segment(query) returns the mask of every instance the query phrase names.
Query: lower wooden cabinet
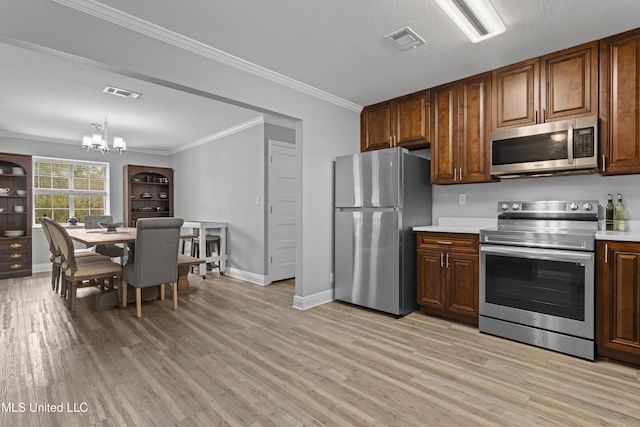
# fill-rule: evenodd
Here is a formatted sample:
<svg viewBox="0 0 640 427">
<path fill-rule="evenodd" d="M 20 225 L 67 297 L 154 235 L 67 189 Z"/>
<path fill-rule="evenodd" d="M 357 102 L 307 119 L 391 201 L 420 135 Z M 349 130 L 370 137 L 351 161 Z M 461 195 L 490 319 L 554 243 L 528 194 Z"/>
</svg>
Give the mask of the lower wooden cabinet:
<svg viewBox="0 0 640 427">
<path fill-rule="evenodd" d="M 434 315 L 472 324 L 478 325 L 479 274 L 478 235 L 445 233 L 419 232 L 417 236 L 417 297 L 422 313 Z"/>
<path fill-rule="evenodd" d="M 598 356 L 640 365 L 640 243 L 605 241 L 599 241 L 597 248 L 596 301 L 596 340 Z"/>
</svg>

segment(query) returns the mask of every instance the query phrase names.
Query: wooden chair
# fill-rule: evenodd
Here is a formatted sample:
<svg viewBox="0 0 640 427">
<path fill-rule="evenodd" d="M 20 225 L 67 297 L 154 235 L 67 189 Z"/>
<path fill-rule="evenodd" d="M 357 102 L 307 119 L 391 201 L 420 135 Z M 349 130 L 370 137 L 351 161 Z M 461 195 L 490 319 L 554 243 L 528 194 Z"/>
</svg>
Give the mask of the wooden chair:
<svg viewBox="0 0 640 427">
<path fill-rule="evenodd" d="M 46 217 L 42 217 L 37 220 L 41 223 L 44 235 L 47 240 L 51 254 L 49 258 L 52 264 L 51 282 L 52 288 L 55 292 L 59 291 L 64 292 L 64 287 L 61 283 L 63 282 L 62 271 L 62 258 L 57 247 L 52 240 L 48 222 L 53 221 Z M 85 258 L 85 257 L 95 259 L 98 254 L 86 249 L 76 249 L 74 252 L 76 259 Z"/>
<path fill-rule="evenodd" d="M 113 286 L 119 282 L 122 276 L 122 268 L 120 264 L 112 262 L 109 257 L 97 255 L 86 261 L 80 261 L 81 258 L 76 259 L 73 243 L 70 237 L 66 231 L 61 225 L 54 221 L 48 221 L 50 236 L 61 256 L 61 267 L 64 272 L 65 288 L 69 289 L 70 297 L 70 311 L 73 316 L 76 312 L 76 306 L 77 288 L 82 287 L 93 286 L 97 280 L 105 279 L 109 279 Z"/>
<path fill-rule="evenodd" d="M 144 218 L 138 220 L 136 224 L 136 252 L 134 261 L 124 266 L 123 271 L 122 298 L 122 305 L 126 308 L 127 300 L 127 290 L 128 284 L 136 288 L 136 317 L 141 318 L 141 288 L 160 285 L 160 300 L 164 299 L 166 283 L 171 283 L 173 288 L 173 309 L 177 310 L 178 251 L 180 235 L 180 229 L 184 221 L 179 218 Z"/>
</svg>

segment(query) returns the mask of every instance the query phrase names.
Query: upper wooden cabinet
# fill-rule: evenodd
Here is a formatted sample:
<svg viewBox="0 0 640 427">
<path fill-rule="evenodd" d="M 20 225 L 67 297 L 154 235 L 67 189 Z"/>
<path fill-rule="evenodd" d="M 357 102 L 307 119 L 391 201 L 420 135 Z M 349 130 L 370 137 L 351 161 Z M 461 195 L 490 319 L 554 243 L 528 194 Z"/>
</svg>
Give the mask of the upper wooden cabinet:
<svg viewBox="0 0 640 427">
<path fill-rule="evenodd" d="M 439 184 L 485 182 L 493 181 L 490 175 L 490 141 L 489 137 L 490 123 L 490 101 L 491 73 L 486 73 L 431 89 L 432 154 L 431 152 L 432 183 Z"/>
<path fill-rule="evenodd" d="M 420 148 L 428 146 L 429 126 L 429 91 L 425 90 L 364 108 L 361 114 L 361 152 L 400 146 L 407 148 Z"/>
<path fill-rule="evenodd" d="M 639 107 L 640 97 L 640 30 L 635 30 L 602 40 L 600 44 L 600 143 L 602 156 L 601 175 L 611 175 L 640 173 L 640 111 Z"/>
<path fill-rule="evenodd" d="M 597 114 L 598 102 L 598 41 L 501 68 L 492 72 L 492 130 L 523 126 L 552 121 Z"/>
</svg>

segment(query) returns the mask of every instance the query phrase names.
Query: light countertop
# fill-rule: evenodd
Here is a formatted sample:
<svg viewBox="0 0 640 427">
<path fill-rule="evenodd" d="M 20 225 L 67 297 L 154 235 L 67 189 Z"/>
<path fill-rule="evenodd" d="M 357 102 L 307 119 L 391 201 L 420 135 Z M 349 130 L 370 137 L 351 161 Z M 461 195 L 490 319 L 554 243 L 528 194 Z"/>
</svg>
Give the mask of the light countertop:
<svg viewBox="0 0 640 427">
<path fill-rule="evenodd" d="M 419 226 L 413 227 L 413 231 L 440 232 L 459 233 L 479 234 L 480 229 L 495 227 L 497 226 L 497 219 L 493 218 L 439 218 L 437 225 Z"/>
<path fill-rule="evenodd" d="M 459 233 L 479 234 L 480 229 L 495 227 L 497 226 L 497 220 L 489 218 L 439 218 L 437 225 L 418 226 L 413 227 L 413 231 L 436 232 Z M 614 231 L 598 230 L 595 236 L 597 240 L 640 242 L 640 221 L 627 221 L 626 227 L 628 231 Z M 602 221 L 600 228 L 604 228 L 604 222 Z"/>
</svg>

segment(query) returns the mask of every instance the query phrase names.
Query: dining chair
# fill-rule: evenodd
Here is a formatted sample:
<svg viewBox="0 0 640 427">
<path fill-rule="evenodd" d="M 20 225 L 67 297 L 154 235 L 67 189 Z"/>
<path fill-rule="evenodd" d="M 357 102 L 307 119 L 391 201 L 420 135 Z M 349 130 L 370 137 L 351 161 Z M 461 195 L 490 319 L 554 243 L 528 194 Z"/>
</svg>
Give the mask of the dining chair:
<svg viewBox="0 0 640 427">
<path fill-rule="evenodd" d="M 141 218 L 136 223 L 136 251 L 134 261 L 123 266 L 122 301 L 122 306 L 126 308 L 127 300 L 127 288 L 129 284 L 136 289 L 136 317 L 141 318 L 141 288 L 153 286 L 160 286 L 160 299 L 163 300 L 165 295 L 165 283 L 171 283 L 173 290 L 173 310 L 177 309 L 178 252 L 179 248 L 180 229 L 184 221 L 180 218 Z"/>
<path fill-rule="evenodd" d="M 36 218 L 42 226 L 43 232 L 49 246 L 50 254 L 49 258 L 52 264 L 51 280 L 52 288 L 56 293 L 60 290 L 64 293 L 64 288 L 61 284 L 63 278 L 62 275 L 62 258 L 57 247 L 52 240 L 48 222 L 53 220 L 46 217 Z M 87 249 L 75 249 L 74 253 L 77 259 L 84 258 L 88 258 L 95 259 L 97 254 Z"/>
<path fill-rule="evenodd" d="M 120 264 L 114 262 L 107 256 L 95 255 L 83 262 L 83 258 L 76 258 L 73 243 L 69 235 L 61 225 L 54 221 L 49 221 L 48 223 L 52 240 L 59 251 L 62 260 L 61 267 L 64 273 L 64 282 L 70 295 L 70 311 L 73 316 L 76 312 L 76 305 L 77 289 L 81 287 L 94 286 L 100 280 L 105 279 L 109 279 L 113 286 L 118 284 L 122 276 L 122 268 Z"/>
<path fill-rule="evenodd" d="M 85 229 L 96 229 L 101 228 L 99 225 L 100 222 L 105 223 L 113 223 L 113 217 L 110 215 L 88 215 L 84 217 Z M 114 244 L 110 244 L 108 245 L 97 245 L 95 248 L 95 252 L 104 255 L 108 256 L 113 258 L 122 257 L 124 252 L 124 248 Z"/>
</svg>

